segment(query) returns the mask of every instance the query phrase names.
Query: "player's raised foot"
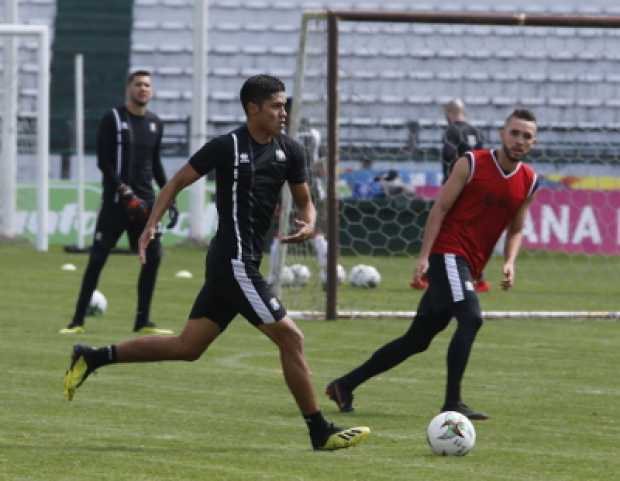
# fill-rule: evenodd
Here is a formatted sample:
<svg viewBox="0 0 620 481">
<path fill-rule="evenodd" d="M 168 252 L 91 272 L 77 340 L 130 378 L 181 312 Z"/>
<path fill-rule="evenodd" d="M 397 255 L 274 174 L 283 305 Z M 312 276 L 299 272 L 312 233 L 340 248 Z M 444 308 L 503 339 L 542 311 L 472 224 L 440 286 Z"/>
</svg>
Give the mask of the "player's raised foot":
<svg viewBox="0 0 620 481">
<path fill-rule="evenodd" d="M 370 433 L 370 428 L 365 426 L 353 427 L 344 429 L 334 425 L 333 423 L 329 423 L 327 429 L 319 436 L 311 437 L 312 445 L 314 450 L 324 450 L 329 451 L 352 447 L 364 441 Z"/>
<path fill-rule="evenodd" d="M 64 379 L 64 395 L 68 402 L 72 400 L 78 387 L 82 385 L 88 376 L 94 371 L 92 359 L 93 348 L 79 344 L 74 346 L 73 347 L 70 365 L 65 374 Z"/>
<path fill-rule="evenodd" d="M 335 380 L 328 384 L 325 391 L 330 400 L 335 402 L 341 412 L 352 412 L 354 409 L 352 404 L 353 402 L 353 396 L 352 391 L 347 388 L 343 383 L 337 380 Z"/>
<path fill-rule="evenodd" d="M 427 289 L 429 285 L 428 278 L 424 275 L 422 278 L 417 281 L 413 280 L 410 283 L 410 287 L 417 290 L 423 290 Z"/>
<path fill-rule="evenodd" d="M 77 334 L 83 334 L 85 333 L 85 329 L 82 325 L 74 324 L 69 324 L 68 326 L 59 330 L 59 334 L 66 334 L 70 335 Z"/>
<path fill-rule="evenodd" d="M 480 280 L 475 283 L 475 291 L 478 293 L 482 293 L 489 292 L 491 288 L 490 284 L 485 280 Z"/>
<path fill-rule="evenodd" d="M 175 332 L 169 329 L 159 328 L 152 322 L 146 322 L 148 323 L 138 325 L 137 323 L 134 327 L 134 332 L 135 332 L 141 335 L 173 335 Z"/>
<path fill-rule="evenodd" d="M 461 401 L 455 403 L 447 403 L 442 407 L 441 411 L 455 411 L 460 413 L 466 416 L 471 420 L 488 420 L 489 416 L 482 412 L 477 411 L 471 408 Z"/>
</svg>

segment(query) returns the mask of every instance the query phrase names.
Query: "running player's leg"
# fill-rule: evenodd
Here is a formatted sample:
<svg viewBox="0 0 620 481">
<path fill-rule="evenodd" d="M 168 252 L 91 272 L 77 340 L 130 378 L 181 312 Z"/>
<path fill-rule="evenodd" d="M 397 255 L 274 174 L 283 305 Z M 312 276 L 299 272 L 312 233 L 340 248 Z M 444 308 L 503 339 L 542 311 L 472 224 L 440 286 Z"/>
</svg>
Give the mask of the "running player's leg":
<svg viewBox="0 0 620 481">
<path fill-rule="evenodd" d="M 218 306 L 209 284 L 205 283 L 197 297 L 185 327 L 180 335 L 167 337 L 151 336 L 137 338 L 114 345 L 95 348 L 79 345 L 73 347 L 70 366 L 65 375 L 64 382 L 65 395 L 68 400 L 72 399 L 76 390 L 92 372 L 103 366 L 114 363 L 147 362 L 174 360 L 192 361 L 198 359 L 208 347 L 226 327 L 237 312 L 236 308 Z"/>
<path fill-rule="evenodd" d="M 117 206 L 109 204 L 103 204 L 98 216 L 93 243 L 90 251 L 88 263 L 82 279 L 80 290 L 72 320 L 66 328 L 60 330 L 60 334 L 70 334 L 84 332 L 83 327 L 92 294 L 97 286 L 99 278 L 111 250 L 115 245 L 126 226 L 124 212 Z"/>
<path fill-rule="evenodd" d="M 335 426 L 324 418 L 317 402 L 311 378 L 311 372 L 304 355 L 304 338 L 302 332 L 291 319 L 286 316 L 286 311 L 260 274 L 256 265 L 243 263 L 239 261 L 232 261 L 234 275 L 239 287 L 238 298 L 240 313 L 274 342 L 278 348 L 285 380 L 307 424 L 313 448 L 320 450 L 329 450 L 349 447 L 357 444 L 365 439 L 371 431 L 366 427 L 359 427 L 344 429 Z"/>
</svg>

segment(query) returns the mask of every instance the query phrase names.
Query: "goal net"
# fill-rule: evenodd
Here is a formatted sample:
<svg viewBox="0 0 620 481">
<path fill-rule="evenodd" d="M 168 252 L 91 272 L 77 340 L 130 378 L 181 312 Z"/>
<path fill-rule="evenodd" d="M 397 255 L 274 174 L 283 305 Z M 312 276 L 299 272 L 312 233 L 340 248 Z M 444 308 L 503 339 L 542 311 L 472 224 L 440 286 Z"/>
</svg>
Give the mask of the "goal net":
<svg viewBox="0 0 620 481">
<path fill-rule="evenodd" d="M 447 126 L 443 108 L 449 100 L 462 99 L 468 120 L 482 132 L 485 147 L 500 147 L 498 131 L 511 110 L 520 106 L 534 111 L 539 125 L 538 143 L 528 159 L 542 178 L 542 186 L 528 216 L 514 290 L 500 293 L 502 255 L 494 255 L 483 273 L 492 290 L 480 295 L 487 317 L 539 315 L 581 317 L 616 316 L 620 297 L 620 76 L 616 67 L 620 48 L 620 17 L 603 17 L 411 12 L 346 12 L 306 14 L 302 22 L 293 120 L 301 132 L 315 131 L 321 139 L 318 158 L 313 160 L 324 166 L 326 198 L 314 199 L 319 206 L 319 223 L 330 247 L 327 259 L 327 287 L 320 281 L 320 267 L 312 242 L 290 248 L 282 265 L 305 264 L 313 273 L 306 285 L 286 287 L 289 274 L 284 275 L 282 296 L 290 310 L 300 317 L 330 318 L 361 315 L 392 317 L 411 316 L 422 293 L 409 285 L 426 217 L 442 183 L 441 164 L 442 137 Z M 355 265 L 373 265 L 381 275 L 381 283 L 373 289 L 336 281 L 338 263 L 349 273 Z"/>
<path fill-rule="evenodd" d="M 2 173 L 0 177 L 0 237 L 11 239 L 19 235 L 24 235 L 34 240 L 38 250 L 47 250 L 49 143 L 49 38 L 47 26 L 33 26 L 2 24 L 0 28 L 0 75 L 2 79 L 0 86 L 0 166 Z M 18 183 L 24 187 L 18 192 Z"/>
</svg>

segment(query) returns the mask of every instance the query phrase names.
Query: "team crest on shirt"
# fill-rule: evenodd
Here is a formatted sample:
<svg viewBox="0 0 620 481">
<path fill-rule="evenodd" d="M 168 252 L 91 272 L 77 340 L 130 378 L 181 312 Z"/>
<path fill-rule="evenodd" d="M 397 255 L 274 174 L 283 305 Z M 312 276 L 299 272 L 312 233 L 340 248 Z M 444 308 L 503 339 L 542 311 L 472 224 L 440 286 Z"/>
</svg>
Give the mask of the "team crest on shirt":
<svg viewBox="0 0 620 481">
<path fill-rule="evenodd" d="M 286 156 L 283 150 L 279 149 L 276 149 L 275 153 L 275 157 L 276 161 L 281 162 L 285 162 L 286 160 Z"/>
<path fill-rule="evenodd" d="M 150 129 L 152 133 L 156 133 L 157 131 L 157 126 L 155 122 L 150 122 Z"/>
<path fill-rule="evenodd" d="M 272 310 L 276 311 L 280 309 L 280 304 L 276 297 L 272 297 L 269 301 L 270 306 L 272 309 Z"/>
<path fill-rule="evenodd" d="M 122 121 L 121 124 L 121 129 L 124 130 L 128 130 L 129 128 L 128 123 L 126 121 Z"/>
<path fill-rule="evenodd" d="M 240 155 L 239 160 L 240 163 L 248 163 L 250 162 L 248 154 L 244 152 L 243 151 Z"/>
<path fill-rule="evenodd" d="M 465 282 L 465 289 L 469 291 L 474 291 L 474 286 L 472 282 L 468 280 L 468 281 Z"/>
</svg>

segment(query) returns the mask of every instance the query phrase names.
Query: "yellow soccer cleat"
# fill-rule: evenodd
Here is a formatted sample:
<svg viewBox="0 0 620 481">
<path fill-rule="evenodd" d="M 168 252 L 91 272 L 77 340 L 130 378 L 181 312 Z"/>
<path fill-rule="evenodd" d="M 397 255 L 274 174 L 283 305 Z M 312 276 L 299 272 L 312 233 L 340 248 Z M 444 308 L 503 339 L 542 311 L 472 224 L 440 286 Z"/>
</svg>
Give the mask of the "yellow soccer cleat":
<svg viewBox="0 0 620 481">
<path fill-rule="evenodd" d="M 315 450 L 334 450 L 352 447 L 364 441 L 369 435 L 371 431 L 369 427 L 364 426 L 342 429 L 332 425 L 327 437 L 323 444 L 313 446 Z"/>
<path fill-rule="evenodd" d="M 172 335 L 175 333 L 169 329 L 159 328 L 152 326 L 145 326 L 134 331 L 141 335 Z"/>
<path fill-rule="evenodd" d="M 74 345 L 71 359 L 71 363 L 64 376 L 64 395 L 68 402 L 72 400 L 78 387 L 82 385 L 86 379 L 94 370 L 89 365 L 86 357 L 93 348 L 81 345 Z"/>
<path fill-rule="evenodd" d="M 59 330 L 59 334 L 71 335 L 76 334 L 84 334 L 85 332 L 85 328 L 81 325 L 71 325 L 71 324 L 66 327 Z"/>
</svg>

